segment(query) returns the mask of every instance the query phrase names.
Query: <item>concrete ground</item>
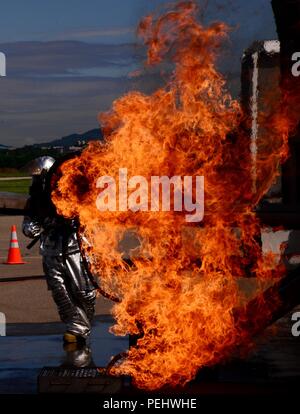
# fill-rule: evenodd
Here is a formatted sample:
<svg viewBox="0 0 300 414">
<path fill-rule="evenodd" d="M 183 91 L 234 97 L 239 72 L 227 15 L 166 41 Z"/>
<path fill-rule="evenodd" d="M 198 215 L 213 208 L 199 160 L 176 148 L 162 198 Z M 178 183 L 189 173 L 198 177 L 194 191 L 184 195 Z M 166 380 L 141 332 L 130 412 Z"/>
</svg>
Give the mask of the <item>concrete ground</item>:
<svg viewBox="0 0 300 414">
<path fill-rule="evenodd" d="M 25 249 L 30 240 L 23 236 L 21 229 L 22 216 L 0 216 L 0 312 L 5 313 L 7 324 L 28 323 L 41 323 L 58 322 L 59 318 L 50 293 L 47 289 L 46 282 L 43 276 L 42 261 L 40 256 L 38 243 L 30 250 Z M 13 224 L 17 226 L 18 239 L 22 256 L 26 264 L 22 265 L 7 265 L 2 263 L 6 260 L 10 239 L 10 231 Z M 112 306 L 111 302 L 101 297 L 97 300 L 96 311 L 96 315 L 108 315 Z"/>
</svg>

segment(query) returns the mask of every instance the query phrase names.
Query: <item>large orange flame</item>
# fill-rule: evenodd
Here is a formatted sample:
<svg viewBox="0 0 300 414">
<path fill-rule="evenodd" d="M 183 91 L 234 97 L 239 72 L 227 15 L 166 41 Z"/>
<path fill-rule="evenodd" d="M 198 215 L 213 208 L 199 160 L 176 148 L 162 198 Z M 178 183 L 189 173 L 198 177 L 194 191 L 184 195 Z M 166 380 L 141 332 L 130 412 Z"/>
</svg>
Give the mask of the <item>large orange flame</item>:
<svg viewBox="0 0 300 414">
<path fill-rule="evenodd" d="M 287 122 L 275 109 L 272 116 L 262 117 L 264 123 L 263 135 L 260 139 L 263 155 L 257 165 L 255 194 L 252 187 L 250 146 L 247 121 L 239 104 L 226 90 L 224 78 L 218 71 L 215 64 L 228 31 L 225 24 L 217 22 L 205 28 L 197 19 L 197 7 L 193 1 L 176 3 L 162 16 L 144 18 L 139 27 L 139 32 L 148 48 L 147 65 L 161 64 L 166 60 L 174 65 L 174 69 L 165 86 L 149 96 L 133 91 L 115 101 L 111 112 L 100 115 L 106 136 L 105 143 L 91 143 L 81 155 L 64 163 L 61 168 L 61 176 L 53 196 L 58 212 L 67 217 L 79 217 L 82 231 L 89 243 L 84 244 L 93 271 L 98 277 L 102 288 L 121 299 L 112 310 L 116 322 L 111 331 L 116 335 L 141 334 L 136 347 L 131 347 L 126 358 L 112 369 L 113 374 L 129 374 L 139 388 L 157 389 L 165 385 L 181 385 L 192 379 L 200 368 L 222 361 L 239 347 L 249 344 L 249 331 L 247 323 L 238 320 L 235 310 L 245 303 L 246 297 L 238 283 L 242 277 L 256 276 L 260 282 L 280 277 L 280 268 L 275 269 L 272 256 L 263 256 L 259 240 L 260 228 L 253 209 L 276 177 L 279 163 L 287 156 Z M 186 224 L 184 212 L 134 212 L 129 211 L 99 212 L 96 206 L 98 191 L 95 184 L 100 176 L 118 177 L 119 168 L 127 168 L 129 176 L 140 175 L 150 180 L 150 176 L 205 176 L 205 217 L 200 224 Z M 131 249 L 130 264 L 124 260 L 124 240 L 129 235 L 140 240 L 135 249 Z M 252 326 L 260 319 L 262 315 L 253 315 Z"/>
</svg>

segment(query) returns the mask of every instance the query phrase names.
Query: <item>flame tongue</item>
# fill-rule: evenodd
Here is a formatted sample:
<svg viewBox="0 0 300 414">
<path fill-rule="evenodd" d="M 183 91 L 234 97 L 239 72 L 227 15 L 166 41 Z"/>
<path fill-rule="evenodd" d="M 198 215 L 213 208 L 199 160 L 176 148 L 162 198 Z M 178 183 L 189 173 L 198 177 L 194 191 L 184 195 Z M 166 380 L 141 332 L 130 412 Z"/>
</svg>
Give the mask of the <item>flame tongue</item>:
<svg viewBox="0 0 300 414">
<path fill-rule="evenodd" d="M 258 170 L 256 195 L 252 193 L 251 169 L 249 139 L 242 126 L 245 120 L 239 104 L 226 92 L 224 79 L 215 67 L 215 60 L 228 30 L 222 22 L 205 28 L 196 20 L 197 10 L 194 2 L 183 2 L 159 18 L 148 17 L 141 22 L 139 32 L 148 48 L 148 65 L 162 63 L 166 58 L 174 64 L 174 71 L 167 85 L 149 96 L 136 92 L 131 92 L 115 101 L 112 112 L 100 116 L 108 139 L 105 144 L 93 143 L 79 157 L 65 162 L 61 168 L 62 174 L 53 198 L 59 212 L 67 217 L 78 216 L 84 233 L 91 245 L 87 248 L 94 272 L 100 276 L 101 287 L 122 299 L 113 309 L 116 323 L 112 330 L 116 335 L 142 333 L 138 346 L 130 349 L 126 359 L 113 369 L 112 373 L 131 375 L 139 388 L 156 389 L 165 385 L 184 384 L 193 378 L 199 368 L 219 362 L 235 350 L 237 346 L 249 342 L 247 326 L 237 328 L 233 310 L 246 300 L 238 286 L 237 279 L 254 274 L 260 280 L 278 277 L 279 272 L 271 271 L 272 257 L 263 257 L 258 240 L 259 228 L 257 220 L 252 212 L 254 206 L 268 188 L 274 178 L 277 165 L 286 151 L 286 132 L 279 121 L 265 126 L 265 139 L 276 143 L 276 152 L 271 146 L 264 159 L 264 169 Z M 150 182 L 151 176 L 205 176 L 205 217 L 201 226 L 186 225 L 184 213 L 176 212 L 134 212 L 129 211 L 101 212 L 96 209 L 96 178 L 106 175 L 116 178 L 121 167 L 127 168 L 128 176 L 141 175 Z M 138 234 L 139 244 L 131 257 L 132 267 L 127 266 L 120 246 L 127 231 Z M 271 176 L 264 172 L 272 171 Z"/>
</svg>

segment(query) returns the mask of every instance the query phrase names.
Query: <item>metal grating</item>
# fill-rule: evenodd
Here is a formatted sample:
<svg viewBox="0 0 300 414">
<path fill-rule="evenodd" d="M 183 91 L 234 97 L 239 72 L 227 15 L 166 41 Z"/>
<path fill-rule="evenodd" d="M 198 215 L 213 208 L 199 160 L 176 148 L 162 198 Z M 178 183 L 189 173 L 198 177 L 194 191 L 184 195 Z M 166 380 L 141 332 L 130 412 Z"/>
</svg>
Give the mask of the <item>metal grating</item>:
<svg viewBox="0 0 300 414">
<path fill-rule="evenodd" d="M 48 393 L 104 393 L 111 394 L 120 392 L 122 385 L 122 380 L 119 378 L 107 375 L 106 368 L 88 367 L 83 368 L 61 367 L 43 367 L 38 376 L 38 392 L 43 394 Z"/>
</svg>

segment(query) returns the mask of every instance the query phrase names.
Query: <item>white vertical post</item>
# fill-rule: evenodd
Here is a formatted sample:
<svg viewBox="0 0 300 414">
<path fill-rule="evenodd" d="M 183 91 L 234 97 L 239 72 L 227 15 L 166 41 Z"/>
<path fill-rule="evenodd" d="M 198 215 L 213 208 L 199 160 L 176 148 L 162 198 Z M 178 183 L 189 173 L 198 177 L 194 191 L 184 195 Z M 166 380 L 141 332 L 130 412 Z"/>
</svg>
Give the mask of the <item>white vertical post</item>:
<svg viewBox="0 0 300 414">
<path fill-rule="evenodd" d="M 251 133 L 251 139 L 250 148 L 252 160 L 252 166 L 251 170 L 252 178 L 252 189 L 253 193 L 256 193 L 257 175 L 256 169 L 257 157 L 257 148 L 258 126 L 258 74 L 259 76 L 258 69 L 258 59 L 259 55 L 258 52 L 252 53 L 253 65 L 252 86 L 251 109 L 252 124 Z"/>
</svg>

